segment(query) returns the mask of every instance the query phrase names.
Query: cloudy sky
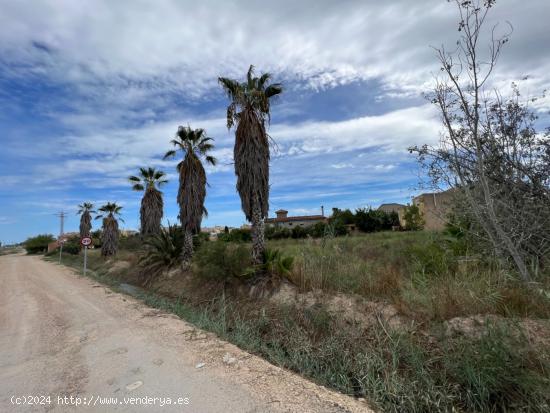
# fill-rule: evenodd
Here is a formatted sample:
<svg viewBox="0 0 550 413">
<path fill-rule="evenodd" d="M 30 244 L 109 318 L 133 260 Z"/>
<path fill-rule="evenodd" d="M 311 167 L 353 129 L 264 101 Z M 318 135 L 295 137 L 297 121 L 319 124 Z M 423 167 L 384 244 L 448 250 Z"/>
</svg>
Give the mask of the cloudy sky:
<svg viewBox="0 0 550 413">
<path fill-rule="evenodd" d="M 137 228 L 140 194 L 131 192 L 126 178 L 140 166 L 155 166 L 168 171 L 171 181 L 165 189 L 166 220 L 177 220 L 175 162 L 161 161 L 179 124 L 204 128 L 215 140 L 219 166 L 208 169 L 207 225 L 241 225 L 244 221 L 235 187 L 232 159 L 233 134 L 224 127 L 227 101 L 216 81 L 220 75 L 242 79 L 250 63 L 260 72 L 270 71 L 286 90 L 273 106 L 269 132 L 277 144 L 272 153 L 270 212 L 283 207 L 293 214 L 319 213 L 320 208 L 377 206 L 384 202 L 407 202 L 417 189 L 420 171 L 405 149 L 412 144 L 436 143 L 441 129 L 436 111 L 421 96 L 429 90 L 438 67 L 432 46 L 453 45 L 457 36 L 456 7 L 445 0 L 393 1 L 358 0 L 202 1 L 166 0 L 146 1 L 0 1 L 0 242 L 20 241 L 35 233 L 59 232 L 55 212 L 63 209 L 70 214 L 66 230 L 77 230 L 76 205 L 86 200 L 98 204 L 113 200 L 124 205 L 125 228 Z M 503 87 L 528 75 L 521 84 L 524 94 L 537 94 L 550 85 L 549 28 L 550 4 L 549 0 L 499 0 L 488 24 L 502 22 L 496 30 L 504 30 L 506 20 L 515 28 L 496 71 L 493 84 Z M 550 106 L 539 103 L 541 115 Z"/>
</svg>

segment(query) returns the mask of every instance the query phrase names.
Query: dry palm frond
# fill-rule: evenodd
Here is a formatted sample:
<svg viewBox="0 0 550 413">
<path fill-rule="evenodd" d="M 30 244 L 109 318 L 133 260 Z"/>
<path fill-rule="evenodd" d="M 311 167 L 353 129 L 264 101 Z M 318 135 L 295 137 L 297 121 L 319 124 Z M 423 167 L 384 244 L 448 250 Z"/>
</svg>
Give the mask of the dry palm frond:
<svg viewBox="0 0 550 413">
<path fill-rule="evenodd" d="M 260 264 L 265 250 L 264 231 L 264 219 L 268 216 L 269 203 L 269 137 L 266 131 L 266 121 L 270 122 L 270 100 L 282 92 L 282 87 L 280 83 L 268 84 L 271 78 L 269 73 L 262 74 L 259 78 L 254 76 L 254 67 L 251 65 L 247 73 L 245 82 L 240 83 L 236 80 L 222 77 L 217 79 L 231 100 L 227 108 L 227 126 L 231 129 L 236 123 L 236 136 L 234 149 L 235 171 L 237 178 L 237 190 L 240 196 L 242 208 L 246 217 L 252 224 L 252 235 L 253 245 L 252 254 L 254 263 Z"/>
<path fill-rule="evenodd" d="M 77 214 L 80 214 L 80 222 L 79 229 L 80 237 L 90 236 L 92 226 L 91 221 L 92 221 L 91 214 L 96 212 L 93 209 L 93 204 L 87 202 L 78 206 L 79 208 Z"/>
<path fill-rule="evenodd" d="M 165 173 L 150 167 L 146 169 L 142 167 L 138 176 L 131 176 L 128 178 L 132 185 L 132 189 L 139 191 L 145 191 L 144 195 L 141 202 L 140 215 L 140 231 L 143 236 L 158 234 L 161 229 L 161 222 L 163 215 L 163 204 L 162 193 L 157 189 L 168 182 L 165 178 Z"/>
<path fill-rule="evenodd" d="M 192 129 L 188 126 L 184 127 L 180 126 L 175 139 L 170 142 L 185 154 L 183 160 L 176 166 L 179 173 L 179 187 L 177 199 L 180 208 L 179 217 L 185 236 L 185 243 L 182 255 L 183 261 L 188 261 L 193 252 L 192 234 L 200 232 L 202 218 L 206 211 L 204 205 L 207 181 L 206 174 L 201 158 L 211 165 L 216 165 L 216 159 L 208 154 L 215 146 L 211 143 L 213 139 L 207 136 L 204 129 Z M 165 159 L 176 156 L 176 150 L 170 150 L 165 155 Z"/>
<path fill-rule="evenodd" d="M 119 231 L 118 223 L 116 216 L 120 214 L 122 207 L 110 202 L 99 208 L 99 211 L 108 215 L 104 217 L 103 214 L 96 216 L 96 219 L 103 218 L 102 232 L 101 239 L 102 243 L 101 250 L 101 255 L 105 257 L 115 255 L 118 249 Z"/>
</svg>

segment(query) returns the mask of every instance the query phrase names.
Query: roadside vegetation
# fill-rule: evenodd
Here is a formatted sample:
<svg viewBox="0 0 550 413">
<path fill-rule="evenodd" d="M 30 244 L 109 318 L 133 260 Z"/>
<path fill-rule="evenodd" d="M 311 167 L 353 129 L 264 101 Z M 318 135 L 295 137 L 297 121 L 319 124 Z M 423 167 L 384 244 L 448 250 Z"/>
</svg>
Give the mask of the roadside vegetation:
<svg viewBox="0 0 550 413">
<path fill-rule="evenodd" d="M 355 397 L 364 398 L 383 411 L 400 412 L 467 411 L 546 411 L 550 406 L 550 287 L 550 274 L 541 274 L 535 288 L 529 288 L 493 258 L 478 255 L 464 240 L 448 233 L 412 232 L 382 232 L 352 236 L 267 241 L 267 251 L 280 251 L 270 261 L 280 283 L 263 297 L 252 296 L 248 290 L 251 242 L 196 240 L 196 251 L 189 271 L 181 271 L 176 259 L 182 235 L 178 227 L 171 226 L 164 236 L 167 246 L 156 246 L 154 252 L 164 251 L 167 255 L 157 260 L 136 241 L 139 237 L 122 238 L 117 256 L 105 261 L 98 250 L 89 250 L 89 266 L 92 276 L 115 287 L 126 284 L 140 286 L 133 295 L 151 305 L 171 312 L 281 366 L 295 371 L 319 383 Z M 162 268 L 154 279 L 144 278 L 153 272 L 139 270 L 139 256 L 150 257 L 147 264 L 156 263 Z M 62 261 L 77 268 L 82 265 L 81 257 L 66 254 Z M 284 257 L 293 257 L 293 262 L 280 263 Z"/>
</svg>

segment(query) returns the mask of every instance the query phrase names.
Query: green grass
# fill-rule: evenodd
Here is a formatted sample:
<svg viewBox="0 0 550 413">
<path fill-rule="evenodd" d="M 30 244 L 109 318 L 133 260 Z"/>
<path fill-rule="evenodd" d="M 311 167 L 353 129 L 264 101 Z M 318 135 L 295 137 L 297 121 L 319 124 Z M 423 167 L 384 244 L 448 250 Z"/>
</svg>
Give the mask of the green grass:
<svg viewBox="0 0 550 413">
<path fill-rule="evenodd" d="M 402 314 L 416 321 L 410 330 L 394 330 L 381 321 L 366 330 L 330 312 L 321 303 L 298 311 L 293 307 L 227 293 L 227 282 L 215 280 L 210 267 L 206 273 L 198 272 L 196 287 L 183 289 L 176 298 L 169 298 L 151 290 L 141 290 L 135 295 L 147 304 L 171 312 L 205 330 L 210 331 L 246 350 L 262 356 L 274 364 L 293 370 L 321 384 L 355 397 L 365 397 L 380 410 L 391 412 L 478 411 L 499 412 L 523 411 L 542 412 L 550 410 L 550 350 L 536 345 L 522 331 L 516 321 L 517 316 L 548 318 L 549 299 L 526 288 L 504 271 L 490 263 L 479 260 L 461 262 L 452 241 L 439 234 L 421 233 L 378 233 L 361 236 L 321 240 L 287 240 L 270 242 L 269 246 L 295 257 L 295 266 L 290 278 L 305 291 L 320 289 L 326 292 L 354 293 L 369 299 L 394 304 Z M 136 252 L 123 249 L 115 260 L 106 261 L 99 256 L 99 250 L 90 251 L 88 275 L 117 289 L 118 283 L 135 281 Z M 483 327 L 478 335 L 450 336 L 445 334 L 444 320 L 470 314 L 500 314 L 502 318 Z M 81 257 L 63 256 L 63 263 L 81 269 Z M 117 260 L 131 261 L 132 267 L 109 273 Z M 198 251 L 197 260 L 214 262 L 208 251 Z M 218 245 L 206 243 L 202 246 L 215 252 Z M 549 287 L 541 281 L 541 290 Z"/>
</svg>

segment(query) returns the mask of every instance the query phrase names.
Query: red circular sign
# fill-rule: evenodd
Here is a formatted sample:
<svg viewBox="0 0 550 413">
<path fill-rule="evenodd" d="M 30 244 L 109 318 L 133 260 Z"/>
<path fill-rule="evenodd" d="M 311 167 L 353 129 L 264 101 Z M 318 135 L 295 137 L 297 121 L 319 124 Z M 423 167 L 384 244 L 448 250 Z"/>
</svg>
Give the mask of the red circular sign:
<svg viewBox="0 0 550 413">
<path fill-rule="evenodd" d="M 91 237 L 82 237 L 80 241 L 81 245 L 86 247 L 92 245 L 93 241 Z"/>
</svg>

